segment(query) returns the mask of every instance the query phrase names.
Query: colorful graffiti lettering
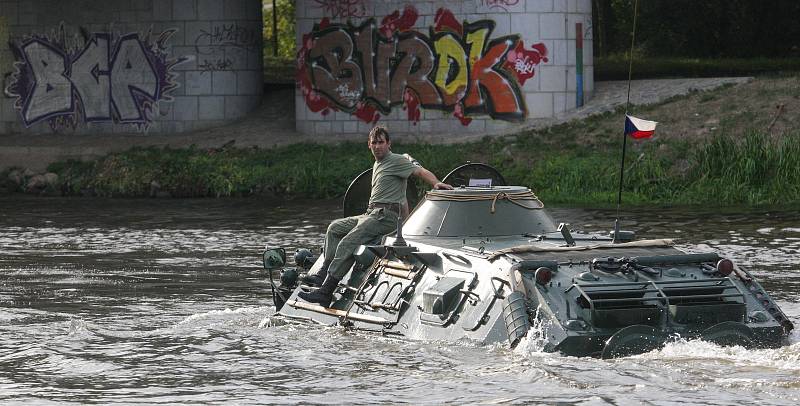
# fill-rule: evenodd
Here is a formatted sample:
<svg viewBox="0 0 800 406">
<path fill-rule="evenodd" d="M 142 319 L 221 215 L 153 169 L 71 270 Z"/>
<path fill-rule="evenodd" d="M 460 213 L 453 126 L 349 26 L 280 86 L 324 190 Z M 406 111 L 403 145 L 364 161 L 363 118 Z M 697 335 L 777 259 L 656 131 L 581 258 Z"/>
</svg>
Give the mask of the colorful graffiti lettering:
<svg viewBox="0 0 800 406">
<path fill-rule="evenodd" d="M 326 115 L 332 110 L 349 112 L 365 122 L 375 122 L 383 115 L 389 114 L 393 106 L 400 106 L 407 111 L 408 119 L 416 124 L 420 118 L 419 108 L 436 109 L 451 112 L 465 125 L 470 124 L 472 115 L 486 114 L 495 119 L 518 121 L 527 117 L 527 110 L 520 87 L 535 74 L 535 66 L 547 60 L 547 48 L 539 42 L 527 50 L 518 34 L 490 39 L 495 23 L 489 20 L 461 24 L 448 9 L 438 9 L 429 37 L 411 29 L 419 16 L 413 6 L 407 6 L 402 13 L 396 11 L 383 19 L 379 28 L 373 18 L 356 27 L 351 24 L 332 24 L 325 18 L 303 37 L 302 47 L 297 56 L 297 82 L 309 110 Z"/>
<path fill-rule="evenodd" d="M 366 15 L 367 0 L 313 0 L 317 3 L 317 7 L 323 10 L 324 14 L 336 19 L 341 18 L 360 18 Z"/>
<path fill-rule="evenodd" d="M 539 64 L 543 61 L 547 61 L 546 55 L 547 53 L 546 47 L 541 43 L 532 45 L 532 50 L 526 50 L 520 42 L 513 51 L 512 50 L 507 53 L 505 65 L 508 69 L 512 69 L 516 72 L 516 76 L 522 86 L 529 79 L 533 77 L 535 73 L 535 66 Z"/>
<path fill-rule="evenodd" d="M 174 80 L 173 67 L 185 60 L 167 58 L 165 43 L 176 30 L 166 30 L 153 40 L 150 33 L 143 36 L 133 33 L 116 37 L 109 33 L 86 34 L 82 46 L 68 45 L 63 25 L 56 36 L 32 36 L 10 45 L 17 61 L 5 90 L 6 95 L 16 99 L 14 104 L 27 128 L 47 119 L 54 130 L 62 126 L 76 127 L 79 122 L 109 122 L 134 124 L 141 130 L 146 130 L 153 119 L 152 115 L 153 107 L 159 102 L 172 100 L 170 94 L 178 85 Z"/>
</svg>

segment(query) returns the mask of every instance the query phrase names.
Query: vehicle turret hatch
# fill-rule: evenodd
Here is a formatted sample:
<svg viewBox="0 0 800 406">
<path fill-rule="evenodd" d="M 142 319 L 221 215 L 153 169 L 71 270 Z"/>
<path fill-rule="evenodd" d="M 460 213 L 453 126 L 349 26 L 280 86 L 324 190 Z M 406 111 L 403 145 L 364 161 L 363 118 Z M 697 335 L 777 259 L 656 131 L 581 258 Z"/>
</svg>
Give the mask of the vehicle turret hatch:
<svg viewBox="0 0 800 406">
<path fill-rule="evenodd" d="M 555 231 L 556 227 L 553 221 L 542 208 L 543 204 L 528 188 L 516 186 L 500 186 L 498 187 L 460 187 L 453 190 L 440 190 L 428 192 L 425 199 L 406 222 L 403 229 L 404 234 L 409 236 L 453 237 L 541 234 Z"/>
</svg>

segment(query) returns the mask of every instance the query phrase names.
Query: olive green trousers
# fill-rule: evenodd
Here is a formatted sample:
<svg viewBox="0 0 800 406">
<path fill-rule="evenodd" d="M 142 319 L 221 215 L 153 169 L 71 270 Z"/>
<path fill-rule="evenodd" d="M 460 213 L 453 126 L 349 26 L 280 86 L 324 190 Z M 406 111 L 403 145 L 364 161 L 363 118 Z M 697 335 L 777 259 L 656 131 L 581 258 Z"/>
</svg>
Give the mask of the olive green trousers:
<svg viewBox="0 0 800 406">
<path fill-rule="evenodd" d="M 328 270 L 329 274 L 340 281 L 345 276 L 354 262 L 354 252 L 361 245 L 370 242 L 395 230 L 397 225 L 398 215 L 392 211 L 381 208 L 369 209 L 366 214 L 334 220 L 327 229 L 324 250 L 325 260 L 330 264 Z"/>
</svg>

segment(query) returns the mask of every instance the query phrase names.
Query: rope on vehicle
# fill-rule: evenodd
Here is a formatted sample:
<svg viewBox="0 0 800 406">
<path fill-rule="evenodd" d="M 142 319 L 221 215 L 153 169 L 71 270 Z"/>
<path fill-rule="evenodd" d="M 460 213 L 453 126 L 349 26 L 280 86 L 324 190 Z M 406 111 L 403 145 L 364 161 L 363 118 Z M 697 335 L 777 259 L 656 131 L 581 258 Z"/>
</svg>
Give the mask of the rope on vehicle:
<svg viewBox="0 0 800 406">
<path fill-rule="evenodd" d="M 500 192 L 493 194 L 461 194 L 455 195 L 451 193 L 446 193 L 435 191 L 428 191 L 426 195 L 426 199 L 434 201 L 457 201 L 462 202 L 492 200 L 491 213 L 495 213 L 496 209 L 497 200 L 507 200 L 516 205 L 529 210 L 540 209 L 544 207 L 544 205 L 533 192 L 529 190 L 522 192 Z M 536 206 L 530 207 L 522 202 L 533 202 Z"/>
</svg>

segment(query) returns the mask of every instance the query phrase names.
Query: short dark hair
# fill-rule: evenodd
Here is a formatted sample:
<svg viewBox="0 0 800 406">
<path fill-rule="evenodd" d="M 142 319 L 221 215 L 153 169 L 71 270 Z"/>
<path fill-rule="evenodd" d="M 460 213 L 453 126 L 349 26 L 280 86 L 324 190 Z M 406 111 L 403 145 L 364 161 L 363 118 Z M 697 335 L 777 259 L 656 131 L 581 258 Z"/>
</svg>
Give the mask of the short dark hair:
<svg viewBox="0 0 800 406">
<path fill-rule="evenodd" d="M 390 142 L 390 138 L 388 130 L 386 126 L 382 125 L 376 125 L 376 126 L 372 128 L 369 134 L 368 141 L 372 141 L 375 137 L 383 135 L 385 142 Z"/>
</svg>

